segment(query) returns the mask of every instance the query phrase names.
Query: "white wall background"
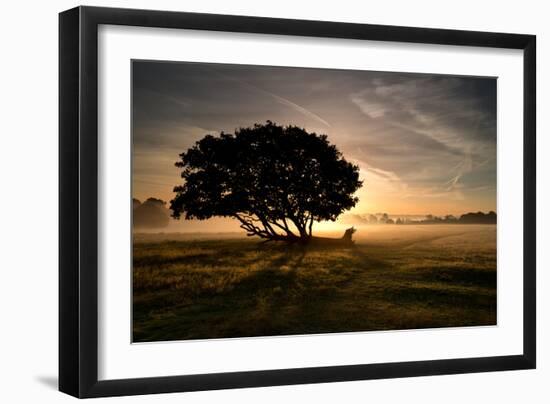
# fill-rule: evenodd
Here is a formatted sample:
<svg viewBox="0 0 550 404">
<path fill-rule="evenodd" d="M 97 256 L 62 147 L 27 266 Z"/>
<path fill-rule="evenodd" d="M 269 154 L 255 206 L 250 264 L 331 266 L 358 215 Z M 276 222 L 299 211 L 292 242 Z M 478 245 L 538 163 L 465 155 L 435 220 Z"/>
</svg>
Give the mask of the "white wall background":
<svg viewBox="0 0 550 404">
<path fill-rule="evenodd" d="M 2 276 L 0 285 L 0 401 L 8 403 L 68 403 L 72 398 L 57 392 L 57 123 L 57 13 L 80 4 L 73 1 L 42 2 L 30 0 L 3 4 L 0 38 L 0 118 L 0 242 Z M 443 28 L 528 33 L 538 35 L 538 196 L 538 370 L 356 382 L 119 398 L 107 399 L 111 402 L 142 403 L 171 402 L 208 403 L 353 402 L 462 403 L 466 402 L 547 403 L 550 399 L 550 315 L 550 276 L 544 269 L 550 265 L 550 231 L 542 228 L 550 224 L 550 214 L 542 208 L 550 205 L 550 159 L 544 157 L 550 149 L 550 139 L 543 134 L 550 132 L 550 120 L 545 112 L 550 108 L 550 77 L 543 72 L 550 72 L 550 37 L 549 12 L 544 1 L 524 0 L 520 2 L 476 1 L 445 2 L 433 0 L 371 2 L 344 0 L 323 3 L 294 0 L 267 2 L 248 0 L 186 2 L 162 0 L 152 1 L 90 1 L 87 5 L 142 8 L 280 17 Z"/>
</svg>

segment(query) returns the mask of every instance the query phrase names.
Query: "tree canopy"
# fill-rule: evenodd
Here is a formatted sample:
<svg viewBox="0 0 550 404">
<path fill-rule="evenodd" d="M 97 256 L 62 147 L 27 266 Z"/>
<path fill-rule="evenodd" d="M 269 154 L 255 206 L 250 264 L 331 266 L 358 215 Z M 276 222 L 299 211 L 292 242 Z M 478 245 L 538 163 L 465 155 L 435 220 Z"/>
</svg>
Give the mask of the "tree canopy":
<svg viewBox="0 0 550 404">
<path fill-rule="evenodd" d="M 305 129 L 294 126 L 280 126 L 268 121 L 264 124 L 256 124 L 252 127 L 238 129 L 232 134 L 223 132 L 216 136 L 208 134 L 180 155 L 180 159 L 175 165 L 182 169 L 181 174 L 184 182 L 174 188 L 175 196 L 171 203 L 172 214 L 174 218 L 196 219 L 203 220 L 216 216 L 236 218 L 248 235 L 271 240 L 307 240 L 311 238 L 313 222 L 329 220 L 334 221 L 342 212 L 355 206 L 358 200 L 353 194 L 363 185 L 359 178 L 359 167 L 345 160 L 335 145 L 330 144 L 325 134 L 308 133 Z"/>
</svg>

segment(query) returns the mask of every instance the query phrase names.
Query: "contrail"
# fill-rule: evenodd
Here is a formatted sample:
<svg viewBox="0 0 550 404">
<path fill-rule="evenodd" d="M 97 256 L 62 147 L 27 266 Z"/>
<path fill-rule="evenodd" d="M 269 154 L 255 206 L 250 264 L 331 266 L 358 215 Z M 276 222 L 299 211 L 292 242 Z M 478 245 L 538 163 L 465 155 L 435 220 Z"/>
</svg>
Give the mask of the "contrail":
<svg viewBox="0 0 550 404">
<path fill-rule="evenodd" d="M 306 116 L 315 120 L 323 124 L 328 127 L 332 126 L 325 120 L 316 114 L 309 110 L 287 99 L 275 94 L 260 88 L 241 80 L 230 77 L 216 71 L 215 73 L 224 78 L 238 83 L 250 89 L 263 94 L 269 96 L 273 98 L 278 102 L 299 112 Z"/>
<path fill-rule="evenodd" d="M 328 122 L 309 110 L 297 104 L 296 104 L 289 100 L 264 90 L 256 88 L 257 91 L 262 92 L 269 95 L 275 99 L 282 104 L 290 107 L 307 116 L 320 122 L 328 127 L 332 127 Z"/>
</svg>

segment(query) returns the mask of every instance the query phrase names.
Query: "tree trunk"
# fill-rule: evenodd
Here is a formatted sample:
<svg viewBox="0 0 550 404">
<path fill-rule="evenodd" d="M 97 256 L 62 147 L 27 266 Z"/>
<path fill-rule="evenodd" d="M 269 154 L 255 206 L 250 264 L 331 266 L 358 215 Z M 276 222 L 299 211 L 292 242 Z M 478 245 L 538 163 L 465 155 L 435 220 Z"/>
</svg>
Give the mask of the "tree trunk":
<svg viewBox="0 0 550 404">
<path fill-rule="evenodd" d="M 352 236 L 356 231 L 353 227 L 346 230 L 344 234 L 341 238 L 335 238 L 323 237 L 311 236 L 307 234 L 299 236 L 275 236 L 267 239 L 266 241 L 281 241 L 293 244 L 293 243 L 297 243 L 310 245 L 327 246 L 350 246 L 354 245 L 354 241 L 352 240 Z"/>
<path fill-rule="evenodd" d="M 299 220 L 294 217 L 290 217 L 290 221 L 294 224 L 299 233 L 298 235 L 293 232 L 288 225 L 286 219 L 283 218 L 282 223 L 272 219 L 270 220 L 263 215 L 257 213 L 253 214 L 245 213 L 235 213 L 233 216 L 241 223 L 240 227 L 247 231 L 247 236 L 256 236 L 262 238 L 265 242 L 276 241 L 282 241 L 290 244 L 294 243 L 307 244 L 344 246 L 353 245 L 352 235 L 356 232 L 354 227 L 347 229 L 341 238 L 337 238 L 317 237 L 312 235 L 312 225 L 314 219 L 312 215 L 306 216 L 303 220 Z M 284 231 L 284 234 L 276 230 L 276 228 Z"/>
</svg>

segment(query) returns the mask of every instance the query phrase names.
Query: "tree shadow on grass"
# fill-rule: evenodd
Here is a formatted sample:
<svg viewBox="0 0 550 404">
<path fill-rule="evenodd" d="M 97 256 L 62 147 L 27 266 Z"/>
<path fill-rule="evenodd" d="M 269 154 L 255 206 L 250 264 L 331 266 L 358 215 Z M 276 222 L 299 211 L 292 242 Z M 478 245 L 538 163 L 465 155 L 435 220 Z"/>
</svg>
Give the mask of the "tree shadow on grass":
<svg viewBox="0 0 550 404">
<path fill-rule="evenodd" d="M 415 274 L 418 278 L 426 280 L 436 281 L 453 285 L 459 285 L 488 288 L 496 290 L 497 280 L 496 270 L 492 270 L 488 269 L 471 267 L 449 266 L 439 266 L 437 267 L 420 267 L 415 270 Z"/>
<path fill-rule="evenodd" d="M 373 257 L 373 256 L 364 251 L 367 247 L 363 245 L 359 246 L 355 245 L 351 250 L 351 253 L 354 259 L 354 263 L 364 270 L 385 270 L 390 269 L 394 266 L 387 260 Z"/>
</svg>

